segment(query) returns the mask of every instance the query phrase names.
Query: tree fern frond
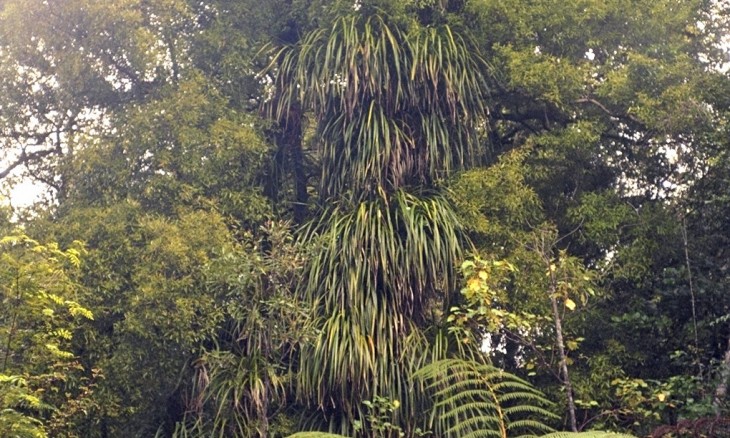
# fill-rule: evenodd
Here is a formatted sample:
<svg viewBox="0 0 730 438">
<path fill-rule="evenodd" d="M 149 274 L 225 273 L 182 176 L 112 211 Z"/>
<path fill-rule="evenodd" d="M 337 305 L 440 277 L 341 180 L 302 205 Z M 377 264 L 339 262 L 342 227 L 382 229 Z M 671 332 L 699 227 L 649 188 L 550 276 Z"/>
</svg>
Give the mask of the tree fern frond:
<svg viewBox="0 0 730 438">
<path fill-rule="evenodd" d="M 476 413 L 480 413 L 481 414 L 473 420 L 488 423 L 493 423 L 498 424 L 501 420 L 500 416 L 488 414 L 489 410 L 493 408 L 493 404 L 486 402 L 467 402 L 462 404 L 456 405 L 453 402 L 448 404 L 443 404 L 437 403 L 436 408 L 449 407 L 453 407 L 442 414 L 442 419 L 461 419 L 468 418 Z M 472 420 L 464 420 L 461 422 L 468 422 Z"/>
<path fill-rule="evenodd" d="M 500 433 L 497 431 L 485 429 L 480 429 L 467 432 L 461 431 L 464 433 L 455 435 L 461 438 L 486 438 L 501 437 Z"/>
<path fill-rule="evenodd" d="M 531 405 L 516 405 L 504 408 L 504 414 L 511 418 L 516 418 L 522 416 L 529 416 L 527 415 L 535 416 L 547 419 L 557 419 L 561 417 L 552 412 L 539 406 Z M 513 421 L 513 424 L 517 422 L 518 421 Z"/>
<path fill-rule="evenodd" d="M 484 415 L 475 415 L 481 411 L 471 411 L 468 417 L 460 419 L 450 428 L 446 430 L 446 436 L 461 436 L 470 431 L 480 431 L 491 436 L 500 436 L 499 430 L 500 418 L 498 417 L 491 417 Z"/>
<path fill-rule="evenodd" d="M 550 404 L 550 401 L 544 397 L 541 393 L 530 391 L 521 391 L 522 388 L 516 388 L 512 386 L 501 386 L 495 385 L 494 391 L 515 391 L 513 392 L 506 392 L 499 395 L 498 399 L 500 403 L 505 403 L 523 399 L 526 400 L 533 400 L 545 404 Z"/>
<path fill-rule="evenodd" d="M 514 435 L 512 431 L 521 431 L 528 430 L 532 432 L 548 433 L 553 431 L 552 427 L 547 426 L 541 421 L 530 419 L 520 419 L 511 422 L 507 427 L 511 437 L 518 438 L 526 435 Z M 546 414 L 544 418 L 551 418 L 558 417 L 554 414 L 546 411 L 542 411 Z M 533 435 L 532 433 L 527 435 Z"/>
<path fill-rule="evenodd" d="M 543 433 L 553 430 L 543 422 L 556 417 L 543 407 L 549 404 L 541 393 L 533 388 L 525 381 L 511 374 L 487 364 L 461 359 L 445 359 L 428 364 L 414 374 L 414 380 L 424 382 L 424 388 L 431 393 L 435 401 L 432 409 L 430 429 L 438 436 L 451 437 L 461 437 L 470 435 L 506 437 L 514 434 L 538 432 Z"/>
</svg>

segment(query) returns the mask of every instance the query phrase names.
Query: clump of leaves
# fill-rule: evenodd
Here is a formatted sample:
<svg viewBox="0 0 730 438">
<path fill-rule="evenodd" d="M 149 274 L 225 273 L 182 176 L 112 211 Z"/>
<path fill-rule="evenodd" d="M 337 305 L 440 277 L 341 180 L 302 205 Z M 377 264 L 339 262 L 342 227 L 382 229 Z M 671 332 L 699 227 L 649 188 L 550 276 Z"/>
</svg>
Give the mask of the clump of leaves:
<svg viewBox="0 0 730 438">
<path fill-rule="evenodd" d="M 430 417 L 431 426 L 437 436 L 448 437 L 525 437 L 553 431 L 546 423 L 557 417 L 547 409 L 551 404 L 542 394 L 526 381 L 489 364 L 460 359 L 445 359 L 428 364 L 414 375 L 415 380 L 423 382 L 435 401 Z"/>
<path fill-rule="evenodd" d="M 85 322 L 93 319 L 93 313 L 73 299 L 79 289 L 74 278 L 80 266 L 84 248 L 80 242 L 74 242 L 70 248 L 63 250 L 55 243 L 44 245 L 23 234 L 15 234 L 0 239 L 0 353 L 0 436 L 43 437 L 47 431 L 54 435 L 61 434 L 72 424 L 75 416 L 90 407 L 83 405 L 93 387 L 94 370 L 86 370 L 76 359 L 73 349 L 74 336 L 82 327 Z"/>
</svg>

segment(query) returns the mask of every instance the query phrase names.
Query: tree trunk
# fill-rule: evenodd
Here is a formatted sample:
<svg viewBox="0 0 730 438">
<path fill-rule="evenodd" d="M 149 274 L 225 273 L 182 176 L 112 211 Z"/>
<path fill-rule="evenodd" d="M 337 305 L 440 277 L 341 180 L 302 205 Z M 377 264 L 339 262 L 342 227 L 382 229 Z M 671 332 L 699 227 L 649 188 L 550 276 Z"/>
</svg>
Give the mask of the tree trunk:
<svg viewBox="0 0 730 438">
<path fill-rule="evenodd" d="M 292 203 L 293 220 L 297 224 L 301 224 L 306 220 L 308 197 L 307 185 L 308 181 L 306 170 L 305 158 L 302 146 L 302 133 L 301 108 L 298 103 L 293 103 L 286 116 L 279 123 L 279 132 L 276 138 L 278 149 L 275 159 L 277 168 L 265 184 L 268 188 L 266 192 L 274 201 L 278 201 L 278 194 L 281 175 L 289 171 L 293 174 L 295 198 Z"/>
<path fill-rule="evenodd" d="M 557 297 L 555 296 L 556 290 L 556 280 L 553 272 L 550 270 L 550 297 L 555 326 L 556 332 L 556 339 L 560 361 L 560 369 L 562 377 L 562 382 L 567 396 L 569 419 L 571 431 L 577 432 L 576 411 L 573 395 L 573 390 L 569 375 L 567 364 L 567 356 L 565 352 L 565 348 L 562 329 L 562 323 L 559 311 Z"/>
<path fill-rule="evenodd" d="M 294 221 L 298 224 L 302 224 L 306 219 L 308 198 L 306 169 L 305 160 L 302 144 L 301 110 L 298 104 L 291 109 L 289 124 L 285 129 L 286 141 L 290 154 L 295 186 L 295 199 L 293 205 L 293 209 Z"/>
<path fill-rule="evenodd" d="M 714 412 L 718 417 L 721 413 L 721 405 L 726 397 L 728 388 L 728 380 L 730 377 L 730 339 L 728 339 L 728 345 L 721 364 L 720 367 L 720 378 L 714 394 L 712 404 Z"/>
</svg>

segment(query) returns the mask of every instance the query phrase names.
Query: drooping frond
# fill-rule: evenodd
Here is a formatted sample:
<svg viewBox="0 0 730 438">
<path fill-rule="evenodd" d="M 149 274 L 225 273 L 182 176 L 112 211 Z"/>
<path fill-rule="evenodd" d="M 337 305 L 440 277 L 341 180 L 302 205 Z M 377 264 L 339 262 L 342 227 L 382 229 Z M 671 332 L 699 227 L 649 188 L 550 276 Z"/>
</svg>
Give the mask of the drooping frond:
<svg viewBox="0 0 730 438">
<path fill-rule="evenodd" d="M 270 112 L 284 124 L 295 106 L 308 114 L 316 126 L 317 149 L 313 155 L 320 167 L 319 198 L 330 206 L 311 224 L 303 239 L 316 245 L 309 263 L 305 294 L 316 310 L 320 323 L 315 341 L 301 348 L 297 382 L 297 398 L 321 414 L 310 429 L 325 427 L 332 431 L 350 433 L 353 421 L 369 422 L 361 402 L 377 398 L 400 402 L 391 422 L 407 428 L 407 419 L 419 415 L 432 403 L 411 387 L 411 374 L 423 365 L 432 347 L 424 328 L 433 323 L 433 315 L 444 303 L 444 297 L 455 289 L 454 267 L 461 257 L 464 242 L 458 221 L 446 199 L 434 193 L 438 179 L 468 166 L 475 158 L 480 127 L 484 125 L 488 95 L 485 64 L 475 46 L 446 23 L 425 27 L 408 18 L 394 17 L 375 7 L 337 19 L 329 29 L 318 29 L 273 57 L 271 71 L 275 76 Z"/>
<path fill-rule="evenodd" d="M 404 191 L 399 191 L 390 197 L 384 196 L 374 201 L 360 203 L 359 207 L 349 212 L 334 211 L 310 231 L 321 230 L 317 238 L 321 245 L 311 259 L 307 289 L 308 297 L 317 305 L 323 318 L 319 336 L 314 343 L 303 347 L 299 381 L 300 395 L 308 394 L 318 406 L 347 407 L 346 402 L 354 394 L 371 395 L 376 394 L 409 395 L 406 367 L 414 370 L 420 367 L 424 359 L 416 359 L 429 350 L 417 323 L 424 319 L 429 302 L 452 288 L 455 280 L 453 269 L 461 254 L 461 247 L 458 223 L 442 197 L 435 195 L 417 197 Z M 403 410 L 410 404 L 403 399 Z"/>
<path fill-rule="evenodd" d="M 511 374 L 487 364 L 459 359 L 444 359 L 426 365 L 414 375 L 415 379 L 424 382 L 436 402 L 431 413 L 430 426 L 436 436 L 449 437 L 495 437 L 499 438 L 535 436 L 553 430 L 544 422 L 556 416 L 544 408 L 551 403 L 527 382 Z"/>
<path fill-rule="evenodd" d="M 418 315 L 425 301 L 436 291 L 444 291 L 453 286 L 455 265 L 461 257 L 462 238 L 458 220 L 447 201 L 440 195 L 413 194 L 400 190 L 390 196 L 384 193 L 377 200 L 359 203 L 356 208 L 344 210 L 336 208 L 311 229 L 311 239 L 317 231 L 322 233 L 319 237 L 322 246 L 310 266 L 308 292 L 312 298 L 320 297 L 329 310 L 356 311 L 364 314 L 385 304 L 394 305 L 393 310 L 409 316 Z"/>
<path fill-rule="evenodd" d="M 196 370 L 195 389 L 196 399 L 191 401 L 191 415 L 178 425 L 174 434 L 176 438 L 201 437 L 215 435 L 223 436 L 232 433 L 236 436 L 257 436 L 264 426 L 267 416 L 268 404 L 283 397 L 284 384 L 277 368 L 266 360 L 260 353 L 243 356 L 238 356 L 229 351 L 213 350 L 195 363 Z M 206 415 L 202 412 L 203 406 L 209 407 L 214 415 Z"/>
<path fill-rule="evenodd" d="M 486 113 L 487 83 L 483 74 L 485 63 L 478 55 L 473 45 L 445 24 L 432 27 L 409 26 L 405 29 L 390 22 L 386 15 L 374 14 L 369 16 L 355 15 L 338 19 L 330 30 L 322 29 L 311 33 L 296 46 L 282 50 L 275 58 L 274 65 L 278 66 L 276 87 L 279 94 L 272 109 L 275 117 L 284 118 L 295 101 L 314 113 L 321 141 L 322 178 L 321 190 L 324 197 L 348 195 L 352 200 L 361 200 L 374 195 L 380 187 L 389 191 L 414 183 L 425 183 L 466 165 L 474 155 L 476 127 Z"/>
</svg>

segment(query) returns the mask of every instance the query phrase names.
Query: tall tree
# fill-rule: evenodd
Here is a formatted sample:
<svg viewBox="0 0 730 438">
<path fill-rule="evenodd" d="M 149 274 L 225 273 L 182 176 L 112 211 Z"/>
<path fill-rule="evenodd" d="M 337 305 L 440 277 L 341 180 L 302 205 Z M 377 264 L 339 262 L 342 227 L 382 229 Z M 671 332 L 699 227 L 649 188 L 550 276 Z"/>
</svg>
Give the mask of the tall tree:
<svg viewBox="0 0 730 438">
<path fill-rule="evenodd" d="M 428 329 L 438 322 L 435 316 L 455 286 L 454 266 L 463 252 L 464 242 L 448 201 L 438 193 L 438 182 L 454 171 L 465 168 L 477 159 L 478 128 L 484 121 L 487 90 L 486 65 L 465 29 L 449 21 L 449 13 L 438 4 L 420 6 L 407 2 L 360 2 L 327 28 L 315 29 L 296 45 L 283 49 L 278 55 L 275 114 L 282 118 L 292 115 L 291 108 L 299 106 L 316 122 L 320 216 L 310 221 L 306 237 L 316 248 L 309 265 L 305 292 L 321 320 L 320 334 L 312 344 L 303 346 L 299 360 L 298 396 L 319 414 L 322 422 L 334 430 L 349 431 L 354 420 L 367 420 L 362 402 L 380 396 L 401 403 L 396 421 L 410 435 L 416 425 L 406 419 L 418 418 L 423 407 L 410 382 L 410 375 L 432 355 L 439 358 L 447 352 L 429 344 Z"/>
<path fill-rule="evenodd" d="M 621 397 L 616 397 L 622 379 L 655 379 L 663 381 L 641 396 L 648 417 L 660 411 L 670 420 L 678 412 L 662 391 L 685 391 L 671 378 L 680 368 L 694 376 L 700 368 L 669 359 L 670 353 L 684 350 L 694 363 L 705 353 L 695 354 L 695 333 L 712 343 L 712 355 L 719 360 L 724 350 L 701 322 L 707 305 L 717 308 L 719 302 L 697 286 L 697 249 L 689 232 L 688 258 L 683 247 L 682 218 L 687 216 L 683 196 L 714 163 L 715 150 L 724 145 L 727 75 L 720 69 L 727 53 L 720 42 L 727 26 L 723 5 L 713 2 L 559 2 L 550 0 L 527 2 L 468 1 L 467 17 L 489 58 L 498 79 L 491 99 L 489 147 L 495 160 L 506 150 L 516 150 L 524 159 L 516 171 L 502 160 L 489 170 L 503 180 L 479 194 L 479 174 L 466 175 L 453 187 L 479 201 L 467 206 L 473 237 L 489 257 L 500 258 L 523 232 L 545 220 L 553 224 L 562 238 L 557 246 L 596 271 L 603 299 L 592 299 L 584 310 L 567 315 L 567 329 L 586 360 L 574 360 L 572 367 L 585 425 L 597 418 L 628 426 L 636 418 L 628 415 L 613 407 L 632 402 L 630 385 L 651 385 L 633 380 Z M 515 172 L 522 177 L 544 216 L 531 216 L 519 189 L 507 187 Z M 516 265 L 524 279 L 529 279 L 527 258 Z M 592 394 L 601 394 L 603 410 L 590 406 Z M 507 345 L 508 356 L 526 351 Z M 688 260 L 695 287 L 689 286 Z M 512 293 L 518 300 L 526 296 L 516 289 Z M 653 339 L 667 339 L 659 345 Z M 512 199 L 502 193 L 519 195 Z"/>
<path fill-rule="evenodd" d="M 0 119 L 0 141 L 5 165 L 0 171 L 0 176 L 20 175 L 40 181 L 52 189 L 61 199 L 67 194 L 62 167 L 72 161 L 75 152 L 87 143 L 88 138 L 110 133 L 108 117 L 123 105 L 146 99 L 161 85 L 178 79 L 186 50 L 186 36 L 193 23 L 192 15 L 183 1 L 145 2 L 134 0 L 103 4 L 84 0 L 65 2 L 51 1 L 19 0 L 2 3 L 0 43 L 2 62 L 0 77 L 2 115 Z"/>
</svg>

